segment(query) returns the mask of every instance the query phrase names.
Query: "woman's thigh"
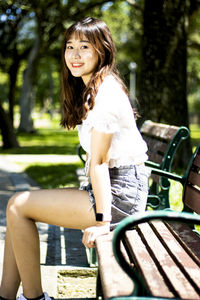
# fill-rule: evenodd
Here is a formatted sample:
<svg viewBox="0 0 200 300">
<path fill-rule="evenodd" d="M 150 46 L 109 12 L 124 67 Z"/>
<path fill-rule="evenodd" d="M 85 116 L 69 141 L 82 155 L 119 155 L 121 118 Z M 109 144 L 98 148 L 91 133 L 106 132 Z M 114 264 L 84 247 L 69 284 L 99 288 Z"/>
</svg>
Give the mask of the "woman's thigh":
<svg viewBox="0 0 200 300">
<path fill-rule="evenodd" d="M 83 191 L 73 188 L 63 189 L 42 190 L 28 191 L 17 194 L 14 197 L 11 201 L 10 206 L 14 205 L 15 208 L 23 217 L 35 220 L 37 222 L 42 222 L 46 223 L 65 227 L 69 228 L 82 229 L 86 228 L 95 224 L 95 216 L 94 211 L 90 202 L 87 191 Z"/>
</svg>

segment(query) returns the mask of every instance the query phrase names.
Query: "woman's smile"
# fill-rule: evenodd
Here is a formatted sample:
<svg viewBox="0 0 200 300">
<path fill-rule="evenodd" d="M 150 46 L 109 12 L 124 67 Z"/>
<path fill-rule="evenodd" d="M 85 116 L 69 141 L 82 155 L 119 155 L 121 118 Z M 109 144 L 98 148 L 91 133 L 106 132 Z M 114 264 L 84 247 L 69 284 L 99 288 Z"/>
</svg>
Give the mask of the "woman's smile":
<svg viewBox="0 0 200 300">
<path fill-rule="evenodd" d="M 75 68 L 79 68 L 83 66 L 85 64 L 81 63 L 72 63 L 72 67 Z"/>
</svg>

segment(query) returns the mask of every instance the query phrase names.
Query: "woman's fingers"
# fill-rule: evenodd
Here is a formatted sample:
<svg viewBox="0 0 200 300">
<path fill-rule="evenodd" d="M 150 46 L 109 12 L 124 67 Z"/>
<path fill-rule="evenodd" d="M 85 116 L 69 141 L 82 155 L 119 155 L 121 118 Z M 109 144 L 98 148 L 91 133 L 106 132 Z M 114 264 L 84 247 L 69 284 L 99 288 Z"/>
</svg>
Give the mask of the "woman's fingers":
<svg viewBox="0 0 200 300">
<path fill-rule="evenodd" d="M 97 236 L 109 233 L 110 229 L 110 226 L 107 226 L 110 224 L 105 224 L 107 225 L 97 226 L 93 226 L 86 229 L 85 230 L 82 238 L 82 242 L 85 246 L 86 247 L 91 248 L 95 247 L 95 241 L 97 237 Z"/>
</svg>

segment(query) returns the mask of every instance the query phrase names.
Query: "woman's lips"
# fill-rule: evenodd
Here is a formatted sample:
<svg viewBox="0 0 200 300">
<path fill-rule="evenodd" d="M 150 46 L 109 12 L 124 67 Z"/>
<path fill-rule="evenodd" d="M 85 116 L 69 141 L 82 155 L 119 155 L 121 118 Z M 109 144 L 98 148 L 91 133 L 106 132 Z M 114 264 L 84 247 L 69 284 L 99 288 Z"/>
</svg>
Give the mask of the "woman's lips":
<svg viewBox="0 0 200 300">
<path fill-rule="evenodd" d="M 74 68 L 78 68 L 83 66 L 83 63 L 72 63 L 72 67 Z"/>
</svg>

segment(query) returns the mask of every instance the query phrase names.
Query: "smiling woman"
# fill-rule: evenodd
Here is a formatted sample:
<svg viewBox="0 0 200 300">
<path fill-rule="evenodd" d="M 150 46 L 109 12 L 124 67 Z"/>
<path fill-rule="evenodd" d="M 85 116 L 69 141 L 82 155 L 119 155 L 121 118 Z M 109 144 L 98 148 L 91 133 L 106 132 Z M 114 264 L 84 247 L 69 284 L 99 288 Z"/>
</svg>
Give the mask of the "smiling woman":
<svg viewBox="0 0 200 300">
<path fill-rule="evenodd" d="M 89 178 L 89 184 L 81 189 L 73 188 L 42 189 L 17 193 L 10 199 L 7 208 L 7 231 L 5 245 L 4 267 L 0 292 L 0 300 L 15 299 L 20 282 L 22 280 L 23 293 L 18 300 L 50 300 L 48 294 L 43 292 L 41 284 L 40 259 L 40 248 L 36 222 L 42 222 L 69 228 L 84 230 L 82 241 L 85 246 L 91 248 L 95 246 L 95 241 L 97 237 L 108 233 L 125 217 L 145 210 L 148 190 L 148 174 L 143 163 L 147 160 L 147 147 L 136 125 L 134 113 L 129 100 L 127 90 L 118 73 L 114 62 L 115 54 L 115 48 L 110 31 L 103 21 L 88 17 L 75 23 L 65 32 L 62 55 L 63 62 L 62 79 L 62 102 L 63 114 L 61 124 L 64 128 L 72 129 L 77 126 L 80 143 L 87 154 L 86 172 Z M 59 180 L 59 173 L 55 170 L 56 174 Z"/>
</svg>

